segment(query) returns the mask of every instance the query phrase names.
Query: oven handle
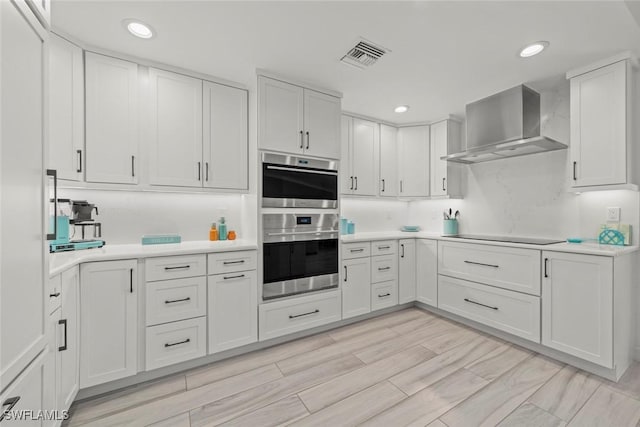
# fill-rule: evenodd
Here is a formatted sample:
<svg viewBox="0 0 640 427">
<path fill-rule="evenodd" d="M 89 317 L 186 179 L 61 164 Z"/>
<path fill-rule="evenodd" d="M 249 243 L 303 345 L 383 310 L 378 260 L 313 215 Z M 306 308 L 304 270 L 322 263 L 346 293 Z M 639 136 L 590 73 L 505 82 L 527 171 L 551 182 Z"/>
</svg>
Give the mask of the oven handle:
<svg viewBox="0 0 640 427">
<path fill-rule="evenodd" d="M 275 166 L 269 165 L 265 168 L 275 170 L 298 172 L 313 174 L 322 175 L 328 175 L 337 176 L 339 172 L 335 171 L 322 171 L 302 169 L 292 168 L 280 166 Z"/>
<path fill-rule="evenodd" d="M 291 232 L 283 232 L 271 233 L 267 233 L 267 236 L 279 236 L 300 235 L 316 235 L 321 234 L 336 233 L 339 231 L 337 230 L 324 230 L 320 231 L 313 231 Z"/>
</svg>

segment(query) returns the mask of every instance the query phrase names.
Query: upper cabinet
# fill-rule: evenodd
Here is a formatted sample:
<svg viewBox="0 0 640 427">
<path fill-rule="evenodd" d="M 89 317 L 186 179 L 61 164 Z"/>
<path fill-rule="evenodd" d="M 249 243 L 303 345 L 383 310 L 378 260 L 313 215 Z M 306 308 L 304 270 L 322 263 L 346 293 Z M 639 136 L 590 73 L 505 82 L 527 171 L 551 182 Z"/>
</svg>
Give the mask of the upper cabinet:
<svg viewBox="0 0 640 427">
<path fill-rule="evenodd" d="M 138 64 L 110 57 L 87 52 L 85 56 L 86 76 L 86 178 L 87 182 L 133 184 L 138 183 Z"/>
<path fill-rule="evenodd" d="M 571 165 L 570 170 L 572 187 L 581 191 L 606 186 L 606 188 L 624 188 L 631 184 L 637 184 L 633 170 L 635 154 L 631 148 L 633 139 L 632 132 L 632 105 L 634 97 L 632 80 L 634 75 L 630 59 L 618 58 L 617 62 L 609 63 L 605 62 L 567 73 L 570 80 L 571 152 Z"/>
<path fill-rule="evenodd" d="M 380 128 L 380 150 L 379 183 L 379 195 L 382 196 L 394 197 L 398 195 L 399 184 L 398 175 L 398 129 L 381 123 Z"/>
<path fill-rule="evenodd" d="M 398 133 L 399 149 L 399 197 L 424 197 L 429 195 L 430 168 L 430 164 L 429 160 L 430 156 L 430 128 L 427 124 L 423 126 L 413 126 L 400 128 Z"/>
<path fill-rule="evenodd" d="M 449 154 L 461 151 L 461 127 L 459 122 L 448 119 L 430 125 L 430 196 L 435 197 L 439 196 L 460 197 L 461 195 L 462 165 L 442 160 L 440 158 Z"/>
<path fill-rule="evenodd" d="M 51 0 L 25 0 L 35 14 L 43 26 L 49 27 L 50 23 L 51 7 Z"/>
<path fill-rule="evenodd" d="M 49 49 L 49 153 L 48 168 L 57 170 L 58 178 L 75 181 L 82 181 L 84 166 L 83 158 L 84 150 L 84 86 L 83 53 L 81 48 L 51 33 Z"/>
<path fill-rule="evenodd" d="M 327 158 L 339 158 L 340 153 L 341 105 L 340 98 L 263 76 L 258 76 L 258 147 L 262 149 Z"/>
<path fill-rule="evenodd" d="M 342 116 L 342 129 L 341 184 L 341 193 L 348 194 L 373 196 L 377 194 L 377 170 L 379 151 L 379 125 L 376 123 L 347 116 Z"/>
</svg>

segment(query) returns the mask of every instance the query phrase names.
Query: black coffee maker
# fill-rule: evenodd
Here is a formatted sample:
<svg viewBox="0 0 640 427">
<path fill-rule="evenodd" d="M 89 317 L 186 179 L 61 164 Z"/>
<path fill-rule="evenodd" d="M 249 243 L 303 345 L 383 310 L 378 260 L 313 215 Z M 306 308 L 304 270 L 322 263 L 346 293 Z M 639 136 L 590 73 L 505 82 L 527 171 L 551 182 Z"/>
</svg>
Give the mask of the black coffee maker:
<svg viewBox="0 0 640 427">
<path fill-rule="evenodd" d="M 71 200 L 72 216 L 69 222 L 75 226 L 80 226 L 82 230 L 82 239 L 85 240 L 85 227 L 89 226 L 93 228 L 93 238 L 101 237 L 101 223 L 95 221 L 92 216 L 94 209 L 97 216 L 99 211 L 97 206 L 88 202 L 85 200 Z"/>
</svg>

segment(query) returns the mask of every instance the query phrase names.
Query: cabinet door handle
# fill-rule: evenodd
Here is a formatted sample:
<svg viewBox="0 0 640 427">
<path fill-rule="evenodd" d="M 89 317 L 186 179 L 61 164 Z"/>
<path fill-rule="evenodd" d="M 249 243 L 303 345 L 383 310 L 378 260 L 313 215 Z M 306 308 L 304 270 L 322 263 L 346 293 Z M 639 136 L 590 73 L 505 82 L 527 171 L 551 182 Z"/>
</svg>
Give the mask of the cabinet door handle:
<svg viewBox="0 0 640 427">
<path fill-rule="evenodd" d="M 353 177 L 355 178 L 355 186 L 354 190 L 357 190 L 358 188 L 358 181 L 357 176 Z"/>
<path fill-rule="evenodd" d="M 306 132 L 307 140 L 306 149 L 308 150 L 310 146 L 310 135 L 309 131 Z"/>
<path fill-rule="evenodd" d="M 56 292 L 54 293 L 49 295 L 51 299 L 52 298 L 59 297 L 61 295 L 60 292 Z"/>
<path fill-rule="evenodd" d="M 314 314 L 318 313 L 321 311 L 318 309 L 313 310 L 313 311 L 301 314 L 295 315 L 289 315 L 289 319 L 292 319 L 297 318 Z"/>
<path fill-rule="evenodd" d="M 386 246 L 378 246 L 379 251 L 381 249 L 390 249 L 390 246 L 388 245 L 384 245 Z"/>
<path fill-rule="evenodd" d="M 353 190 L 354 188 L 354 178 L 352 175 L 350 178 L 351 183 L 350 188 L 350 190 Z"/>
<path fill-rule="evenodd" d="M 198 170 L 198 181 L 201 181 L 201 162 L 197 162 Z"/>
<path fill-rule="evenodd" d="M 573 180 L 576 181 L 577 179 L 577 161 L 574 161 L 573 164 Z"/>
<path fill-rule="evenodd" d="M 133 268 L 131 268 L 130 271 L 130 293 L 133 293 Z"/>
<path fill-rule="evenodd" d="M 134 177 L 135 177 L 135 157 L 133 154 L 131 157 L 131 176 Z"/>
<path fill-rule="evenodd" d="M 21 398 L 21 396 L 17 396 L 6 399 L 2 404 L 3 408 L 7 407 L 0 414 L 0 422 L 5 418 L 6 414 L 10 412 L 15 406 Z"/>
<path fill-rule="evenodd" d="M 382 192 L 385 192 L 385 179 L 380 180 L 382 181 Z"/>
<path fill-rule="evenodd" d="M 209 163 L 207 162 L 205 162 L 205 181 L 208 182 L 209 180 Z"/>
<path fill-rule="evenodd" d="M 400 180 L 400 193 L 404 192 L 403 191 L 403 182 L 404 181 Z"/>
<path fill-rule="evenodd" d="M 76 172 L 78 173 L 82 172 L 82 150 L 78 149 L 79 150 L 76 150 L 78 157 L 78 166 Z"/>
<path fill-rule="evenodd" d="M 239 274 L 241 275 L 229 276 L 223 276 L 223 279 L 226 280 L 241 278 L 245 277 L 245 274 Z"/>
<path fill-rule="evenodd" d="M 241 264 L 245 262 L 245 260 L 238 260 L 236 261 L 225 261 L 224 260 L 223 265 L 230 265 L 237 264 Z"/>
<path fill-rule="evenodd" d="M 190 342 L 190 338 L 185 339 L 185 340 L 173 343 L 166 343 L 164 344 L 165 348 L 188 343 Z"/>
<path fill-rule="evenodd" d="M 380 298 L 387 297 L 391 295 L 390 293 L 385 293 L 387 294 L 378 294 L 379 299 Z"/>
<path fill-rule="evenodd" d="M 386 271 L 391 269 L 391 267 L 389 266 L 385 266 L 387 267 L 378 267 L 378 271 Z"/>
<path fill-rule="evenodd" d="M 190 301 L 191 298 L 190 297 L 186 297 L 186 298 L 171 300 L 165 300 L 165 304 L 170 304 L 174 303 Z"/>
<path fill-rule="evenodd" d="M 364 250 L 364 248 L 361 248 L 357 249 L 350 249 L 351 254 L 352 253 L 356 253 L 363 252 Z"/>
<path fill-rule="evenodd" d="M 465 302 L 481 306 L 495 310 L 498 310 L 498 307 L 496 307 L 484 304 L 471 300 L 467 298 L 463 298 Z"/>
<path fill-rule="evenodd" d="M 549 259 L 547 258 L 545 258 L 544 261 L 544 277 L 547 278 L 549 277 L 548 272 L 548 263 Z"/>
<path fill-rule="evenodd" d="M 346 265 L 344 267 L 344 282 L 347 282 L 348 273 L 348 269 Z"/>
<path fill-rule="evenodd" d="M 64 327 L 64 343 L 63 345 L 58 347 L 58 351 L 63 351 L 67 350 L 67 338 L 68 334 L 67 323 L 67 319 L 62 319 L 58 321 L 58 325 L 63 325 Z"/>
<path fill-rule="evenodd" d="M 476 265 L 490 267 L 495 268 L 499 268 L 499 265 L 490 264 L 482 263 L 471 261 L 465 260 L 464 263 Z"/>
<path fill-rule="evenodd" d="M 404 258 L 405 256 L 405 249 L 404 244 L 399 245 L 401 246 L 401 258 Z"/>
<path fill-rule="evenodd" d="M 164 266 L 164 270 L 167 271 L 177 270 L 188 269 L 190 268 L 190 265 L 181 265 L 183 266 L 165 267 Z"/>
<path fill-rule="evenodd" d="M 442 178 L 442 191 L 446 191 L 445 184 L 445 182 L 446 178 Z"/>
<path fill-rule="evenodd" d="M 303 132 L 304 131 L 300 130 L 300 147 L 298 148 L 303 149 L 304 143 L 304 137 Z"/>
</svg>

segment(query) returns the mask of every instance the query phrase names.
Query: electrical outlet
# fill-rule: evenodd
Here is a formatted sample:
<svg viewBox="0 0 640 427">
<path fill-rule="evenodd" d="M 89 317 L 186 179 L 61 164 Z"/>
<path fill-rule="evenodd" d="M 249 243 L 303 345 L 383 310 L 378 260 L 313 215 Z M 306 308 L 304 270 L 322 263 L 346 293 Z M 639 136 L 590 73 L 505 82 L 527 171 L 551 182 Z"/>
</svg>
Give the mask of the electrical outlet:
<svg viewBox="0 0 640 427">
<path fill-rule="evenodd" d="M 608 222 L 619 222 L 620 220 L 620 214 L 621 208 L 619 207 L 608 207 L 606 213 Z"/>
</svg>

